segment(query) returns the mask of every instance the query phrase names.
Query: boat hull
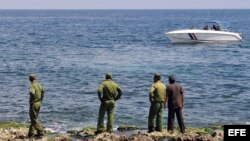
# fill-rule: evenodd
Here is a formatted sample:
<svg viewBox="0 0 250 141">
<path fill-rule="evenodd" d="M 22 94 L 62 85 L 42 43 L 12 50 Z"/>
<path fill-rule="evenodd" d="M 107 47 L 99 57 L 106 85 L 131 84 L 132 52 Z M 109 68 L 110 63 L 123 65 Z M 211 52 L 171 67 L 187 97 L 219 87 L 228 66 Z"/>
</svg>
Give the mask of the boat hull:
<svg viewBox="0 0 250 141">
<path fill-rule="evenodd" d="M 220 42 L 237 41 L 241 41 L 242 39 L 242 38 L 239 33 L 229 32 L 223 31 L 205 30 L 176 30 L 178 31 L 167 32 L 165 33 L 166 35 L 172 43 L 180 43 L 197 42 Z"/>
</svg>

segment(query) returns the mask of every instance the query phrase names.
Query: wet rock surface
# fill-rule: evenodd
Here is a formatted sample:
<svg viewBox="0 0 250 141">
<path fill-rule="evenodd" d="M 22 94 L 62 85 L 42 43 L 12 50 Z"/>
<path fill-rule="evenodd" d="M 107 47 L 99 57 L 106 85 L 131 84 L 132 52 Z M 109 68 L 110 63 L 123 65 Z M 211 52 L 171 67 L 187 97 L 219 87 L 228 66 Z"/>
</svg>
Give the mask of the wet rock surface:
<svg viewBox="0 0 250 141">
<path fill-rule="evenodd" d="M 115 131 L 112 133 L 103 133 L 96 135 L 94 134 L 95 128 L 85 128 L 79 131 L 75 130 L 71 130 L 64 134 L 60 133 L 48 133 L 42 137 L 35 137 L 29 138 L 27 137 L 28 131 L 28 126 L 12 126 L 0 124 L 0 141 L 223 141 L 223 126 L 217 126 L 202 128 L 187 128 L 186 133 L 184 134 L 180 133 L 178 129 L 171 133 L 164 129 L 163 132 L 157 132 L 147 133 L 146 130 L 136 130 L 137 128 L 129 128 L 132 130 L 127 130 L 123 129 L 122 131 Z"/>
</svg>

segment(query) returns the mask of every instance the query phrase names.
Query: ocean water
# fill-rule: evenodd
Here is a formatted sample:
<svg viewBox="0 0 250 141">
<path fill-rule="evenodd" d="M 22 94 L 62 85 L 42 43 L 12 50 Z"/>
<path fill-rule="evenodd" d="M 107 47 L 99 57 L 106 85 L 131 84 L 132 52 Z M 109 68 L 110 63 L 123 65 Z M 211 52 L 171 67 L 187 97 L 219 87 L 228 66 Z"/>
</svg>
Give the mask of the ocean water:
<svg viewBox="0 0 250 141">
<path fill-rule="evenodd" d="M 115 127 L 122 125 L 134 125 L 147 128 L 147 118 L 150 104 L 148 98 L 149 87 L 153 81 L 153 74 L 160 71 L 163 75 L 162 80 L 167 85 L 167 76 L 171 74 L 175 75 L 178 81 L 183 87 L 185 91 L 185 100 L 184 115 L 186 126 L 193 126 L 197 127 L 220 124 L 246 124 L 250 122 L 250 60 L 250 10 L 0 10 L 0 115 L 0 121 L 8 121 L 12 120 L 29 123 L 28 108 L 29 95 L 28 91 L 29 85 L 28 76 L 29 72 L 36 72 L 39 82 L 45 87 L 45 98 L 41 108 L 40 119 L 41 123 L 48 128 L 61 132 L 71 129 L 78 129 L 88 126 L 96 126 L 100 101 L 97 96 L 97 88 L 104 78 L 105 72 L 112 72 L 114 80 L 121 85 L 124 94 L 116 104 Z M 165 37 L 164 32 L 174 29 L 196 27 L 208 20 L 217 20 L 230 22 L 229 30 L 241 32 L 244 38 L 243 42 L 221 44 L 217 43 L 207 44 L 173 44 Z M 167 110 L 164 110 L 164 126 L 166 126 L 167 116 Z"/>
</svg>

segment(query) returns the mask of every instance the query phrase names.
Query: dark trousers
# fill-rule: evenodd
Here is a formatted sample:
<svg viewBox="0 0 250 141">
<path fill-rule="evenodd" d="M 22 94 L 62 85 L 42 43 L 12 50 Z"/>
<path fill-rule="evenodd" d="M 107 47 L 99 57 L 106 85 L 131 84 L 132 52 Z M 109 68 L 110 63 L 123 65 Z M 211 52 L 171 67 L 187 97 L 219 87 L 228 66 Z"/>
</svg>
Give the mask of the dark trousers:
<svg viewBox="0 0 250 141">
<path fill-rule="evenodd" d="M 182 109 L 180 108 L 173 109 L 169 108 L 168 113 L 168 131 L 171 130 L 173 131 L 174 125 L 175 114 L 176 114 L 178 123 L 179 125 L 180 130 L 183 134 L 185 131 L 185 127 L 183 118 L 182 113 Z"/>
</svg>

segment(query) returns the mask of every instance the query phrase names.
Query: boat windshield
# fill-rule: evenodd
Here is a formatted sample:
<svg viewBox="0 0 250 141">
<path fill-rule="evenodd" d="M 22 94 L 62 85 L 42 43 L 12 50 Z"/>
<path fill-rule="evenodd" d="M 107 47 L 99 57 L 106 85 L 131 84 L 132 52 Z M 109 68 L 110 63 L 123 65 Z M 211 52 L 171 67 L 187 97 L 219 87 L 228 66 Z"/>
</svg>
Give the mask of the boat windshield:
<svg viewBox="0 0 250 141">
<path fill-rule="evenodd" d="M 203 28 L 204 30 L 208 30 L 223 31 L 228 31 L 227 26 L 228 28 L 228 24 L 219 22 L 217 21 L 208 21 L 210 22 L 205 22 L 205 24 Z"/>
</svg>

